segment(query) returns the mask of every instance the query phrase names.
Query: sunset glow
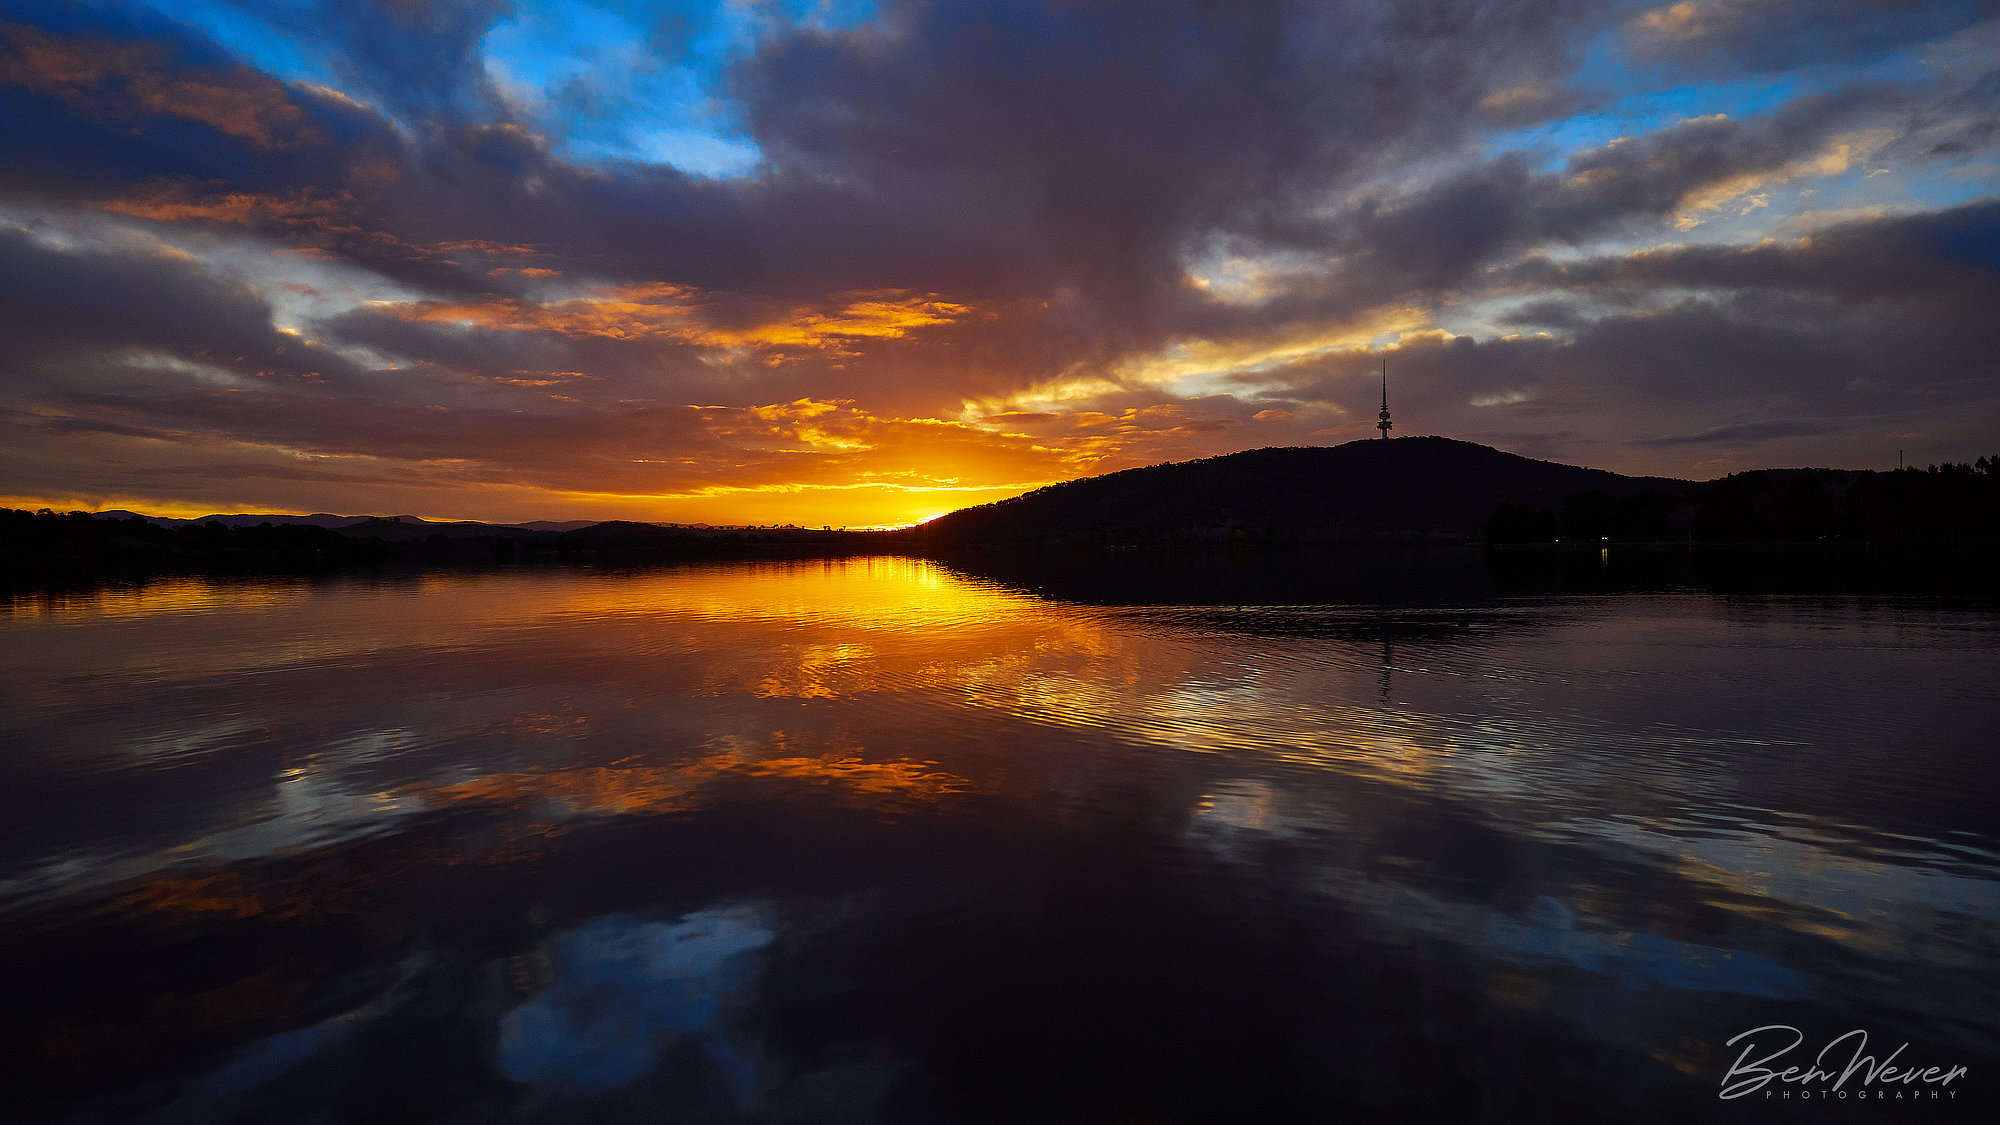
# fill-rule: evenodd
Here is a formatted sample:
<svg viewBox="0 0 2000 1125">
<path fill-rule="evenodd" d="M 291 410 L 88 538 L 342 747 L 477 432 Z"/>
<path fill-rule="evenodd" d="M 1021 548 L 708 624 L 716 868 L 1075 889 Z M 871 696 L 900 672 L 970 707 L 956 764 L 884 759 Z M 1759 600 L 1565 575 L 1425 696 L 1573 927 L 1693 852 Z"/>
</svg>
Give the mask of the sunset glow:
<svg viewBox="0 0 2000 1125">
<path fill-rule="evenodd" d="M 23 0 L 0 13 L 0 503 L 192 516 L 221 511 L 376 513 L 500 521 L 605 518 L 741 525 L 900 526 L 1078 476 L 1271 445 L 1322 445 L 1370 436 L 1383 360 L 1393 381 L 1398 435 L 1435 433 L 1618 471 L 1706 478 L 1761 465 L 1885 466 L 1987 455 L 2000 415 L 1997 20 L 1985 4 L 1695 0 L 1680 3 L 1243 6 L 937 2 L 823 3 L 197 4 Z"/>
</svg>

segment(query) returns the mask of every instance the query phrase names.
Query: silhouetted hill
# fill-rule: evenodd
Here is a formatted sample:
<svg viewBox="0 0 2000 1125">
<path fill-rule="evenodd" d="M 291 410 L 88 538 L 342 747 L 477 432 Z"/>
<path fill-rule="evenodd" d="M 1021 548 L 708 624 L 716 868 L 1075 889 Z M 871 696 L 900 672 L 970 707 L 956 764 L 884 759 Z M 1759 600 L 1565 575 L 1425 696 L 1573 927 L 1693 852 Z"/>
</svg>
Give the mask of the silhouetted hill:
<svg viewBox="0 0 2000 1125">
<path fill-rule="evenodd" d="M 304 526 L 338 529 L 369 520 L 373 517 L 319 513 L 308 515 L 273 513 L 217 513 L 195 518 L 187 518 L 145 515 L 124 509 L 115 509 L 91 513 L 95 519 L 121 522 L 136 517 L 161 527 L 201 526 L 212 522 L 233 528 L 257 527 L 262 524 Z"/>
<path fill-rule="evenodd" d="M 628 566 L 723 558 L 799 558 L 897 552 L 965 559 L 979 546 L 1190 544 L 1298 545 L 1487 543 L 1500 546 L 1563 544 L 1551 550 L 1487 551 L 1489 566 L 1573 553 L 1602 568 L 1608 556 L 1645 561 L 1622 550 L 1599 553 L 1598 543 L 1676 545 L 1672 566 L 1616 579 L 1723 589 L 1996 593 L 2000 545 L 2000 455 L 1903 471 L 1761 469 L 1703 483 L 1634 477 L 1519 457 L 1479 445 L 1439 438 L 1406 438 L 1329 447 L 1266 449 L 1129 471 L 1057 485 L 892 533 L 795 527 L 709 527 L 611 521 L 561 530 L 400 518 L 364 518 L 332 528 L 319 523 L 349 518 L 231 515 L 195 522 L 139 514 L 0 510 L 0 587 L 70 585 L 164 573 L 311 573 L 389 567 L 482 567 L 539 564 Z M 1561 589 L 1594 588 L 1567 575 Z M 1401 562 L 1383 573 L 1401 583 Z M 1417 584 L 1441 588 L 1436 573 Z M 1494 587 L 1522 587 L 1517 575 Z M 1618 576 L 1592 571 L 1599 585 Z"/>
<path fill-rule="evenodd" d="M 335 528 L 339 534 L 352 538 L 377 538 L 389 543 L 427 541 L 436 535 L 449 539 L 500 536 L 523 538 L 548 534 L 472 521 L 434 522 L 410 516 L 366 518 Z"/>
<path fill-rule="evenodd" d="M 1982 541 L 2000 539 L 2000 458 L 1981 458 L 1974 464 L 1952 463 L 1892 472 L 1825 469 L 1773 469 L 1741 473 L 1702 484 L 1692 529 L 1696 539 L 1718 542 L 1849 540 L 1896 541 Z"/>
<path fill-rule="evenodd" d="M 1614 508 L 1650 494 L 1662 509 L 1683 503 L 1691 482 L 1658 478 L 1641 478 L 1522 457 L 1477 444 L 1438 437 L 1359 440 L 1341 446 L 1270 448 L 1126 471 L 1046 487 L 1013 499 L 953 513 L 925 525 L 926 538 L 947 543 L 1103 540 L 1107 542 L 1269 540 L 1319 542 L 1477 538 L 1504 505 L 1555 511 L 1571 496 L 1598 496 Z"/>
<path fill-rule="evenodd" d="M 265 523 L 275 526 L 313 526 L 331 529 L 341 529 L 367 520 L 371 517 L 319 513 L 308 515 L 297 515 L 261 513 L 257 514 L 213 514 L 184 522 L 195 524 L 218 522 L 230 527 L 255 527 Z"/>
</svg>

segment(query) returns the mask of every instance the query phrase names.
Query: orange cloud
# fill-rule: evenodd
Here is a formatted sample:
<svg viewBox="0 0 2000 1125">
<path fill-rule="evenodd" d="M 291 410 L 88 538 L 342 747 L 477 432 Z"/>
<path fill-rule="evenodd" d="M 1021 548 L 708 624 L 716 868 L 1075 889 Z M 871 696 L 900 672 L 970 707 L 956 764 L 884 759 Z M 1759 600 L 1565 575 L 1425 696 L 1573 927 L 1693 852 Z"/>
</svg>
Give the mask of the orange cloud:
<svg viewBox="0 0 2000 1125">
<path fill-rule="evenodd" d="M 802 487 L 873 484 L 919 490 L 1032 487 L 1078 473 L 1065 452 L 1022 434 L 996 432 L 963 421 L 882 417 L 844 400 L 807 400 L 748 408 L 698 407 L 703 429 L 726 442 L 730 487 Z M 767 462 L 768 480 L 742 457 L 745 448 L 814 456 L 812 464 L 794 456 Z"/>
<path fill-rule="evenodd" d="M 843 307 L 824 313 L 801 309 L 792 309 L 789 318 L 740 330 L 710 329 L 700 341 L 711 346 L 741 346 L 774 347 L 791 345 L 812 348 L 825 347 L 829 341 L 845 338 L 900 338 L 917 328 L 948 324 L 971 310 L 969 306 L 890 292 L 858 296 Z"/>
<path fill-rule="evenodd" d="M 712 301 L 693 288 L 663 283 L 638 283 L 611 287 L 581 297 L 545 302 L 510 297 L 474 302 L 427 301 L 377 306 L 384 313 L 409 321 L 476 325 L 483 328 L 623 339 L 665 338 L 702 347 L 776 349 L 791 346 L 846 355 L 849 340 L 900 338 L 919 328 L 948 324 L 970 311 L 969 306 L 901 291 L 878 291 L 837 295 L 831 308 L 793 307 L 746 325 L 717 323 Z"/>
<path fill-rule="evenodd" d="M 284 147 L 304 140 L 306 118 L 286 87 L 246 67 L 196 68 L 169 73 L 170 61 L 164 49 L 148 44 L 124 44 L 86 38 L 62 39 L 19 24 L 0 24 L 0 39 L 11 49 L 0 56 L 0 82 L 58 96 L 80 109 L 98 114 L 168 116 L 193 120 L 265 148 Z"/>
<path fill-rule="evenodd" d="M 102 210 L 148 221 L 250 227 L 275 237 L 307 244 L 281 251 L 337 261 L 339 248 L 363 247 L 375 256 L 386 250 L 414 259 L 457 265 L 460 259 L 529 259 L 543 255 L 535 246 L 480 240 L 460 240 L 431 243 L 411 242 L 385 230 L 371 230 L 361 224 L 359 200 L 350 191 L 327 192 L 308 187 L 287 194 L 228 191 L 214 183 L 156 182 L 130 197 L 99 204 Z M 489 275 L 550 279 L 562 276 L 559 270 L 539 267 L 498 266 L 486 271 Z"/>
<path fill-rule="evenodd" d="M 449 241 L 432 244 L 430 249 L 438 253 L 475 253 L 493 256 L 508 256 L 531 257 L 544 256 L 544 252 L 532 245 L 503 243 L 490 240 L 474 239 Z"/>
<path fill-rule="evenodd" d="M 1711 33 L 1714 25 L 1713 14 L 1696 2 L 1683 1 L 1644 12 L 1636 18 L 1636 29 L 1644 33 L 1670 39 L 1687 39 L 1698 38 Z"/>
<path fill-rule="evenodd" d="M 1769 200 L 1755 194 L 1762 189 L 1796 180 L 1840 175 L 1857 163 L 1868 160 L 1894 139 L 1894 134 L 1885 128 L 1852 132 L 1833 137 L 1819 153 L 1772 168 L 1735 175 L 1689 192 L 1678 204 L 1673 225 L 1683 232 L 1701 224 L 1707 213 L 1717 212 L 1734 201 L 1743 200 L 1750 203 L 1742 213 L 1767 205 Z"/>
<path fill-rule="evenodd" d="M 486 442 L 443 409 L 381 416 L 376 426 L 312 448 L 258 444 L 238 435 L 215 435 L 205 448 L 233 463 L 231 480 L 268 480 L 286 495 L 285 510 L 397 510 L 433 517 L 505 521 L 559 517 L 726 524 L 862 527 L 901 526 L 1094 472 L 1218 453 L 1244 426 L 1257 425 L 1260 436 L 1293 422 L 1253 422 L 1193 402 L 973 420 L 902 417 L 874 412 L 848 399 L 807 399 L 753 406 L 633 406 L 612 416 L 574 401 L 598 381 L 583 373 L 525 369 L 487 374 L 491 396 L 562 396 L 545 424 L 515 429 L 507 442 Z M 20 499 L 13 506 L 159 508 L 145 497 L 122 493 L 101 503 L 64 498 Z M 263 502 L 239 493 L 184 501 L 191 514 L 272 507 L 276 493 Z M 117 443 L 118 455 L 169 468 L 170 452 Z M 331 474 L 323 483 L 292 484 L 301 463 Z"/>
<path fill-rule="evenodd" d="M 143 219 L 166 222 L 199 222 L 246 226 L 271 224 L 321 226 L 352 203 L 351 196 L 321 196 L 309 189 L 286 196 L 241 192 L 229 192 L 198 196 L 184 185 L 165 186 L 141 197 L 104 203 L 103 210 Z"/>
</svg>

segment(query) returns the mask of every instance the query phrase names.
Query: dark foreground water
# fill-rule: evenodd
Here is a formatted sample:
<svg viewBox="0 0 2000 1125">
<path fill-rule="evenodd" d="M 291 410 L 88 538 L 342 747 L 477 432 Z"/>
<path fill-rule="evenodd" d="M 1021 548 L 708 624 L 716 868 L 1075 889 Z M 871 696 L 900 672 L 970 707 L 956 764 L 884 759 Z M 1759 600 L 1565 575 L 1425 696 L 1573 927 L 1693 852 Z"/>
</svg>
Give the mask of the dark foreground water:
<svg viewBox="0 0 2000 1125">
<path fill-rule="evenodd" d="M 1926 602 L 1688 595 L 1483 600 L 1458 606 L 1106 606 L 1057 601 L 905 558 L 254 585 L 197 581 L 55 598 L 17 598 L 0 614 L 0 1112 L 22 1120 L 381 1121 L 1986 1120 L 2000 1102 L 2000 615 Z M 1814 1061 L 1834 1074 L 1755 1085 L 1756 1063 L 1790 1046 L 1767 1070 Z"/>
</svg>

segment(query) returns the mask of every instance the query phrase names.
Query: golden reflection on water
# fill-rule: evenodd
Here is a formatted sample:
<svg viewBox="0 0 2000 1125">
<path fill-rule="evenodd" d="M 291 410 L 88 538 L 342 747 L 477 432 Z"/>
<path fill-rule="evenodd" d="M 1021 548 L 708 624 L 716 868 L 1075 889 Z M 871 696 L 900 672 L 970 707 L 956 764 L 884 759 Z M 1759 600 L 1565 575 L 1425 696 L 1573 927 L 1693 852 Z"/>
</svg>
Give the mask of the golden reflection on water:
<svg viewBox="0 0 2000 1125">
<path fill-rule="evenodd" d="M 1293 759 L 1369 763 L 1391 773 L 1421 775 L 1445 748 L 1417 716 L 1352 703 L 1364 695 L 1337 690 L 1332 698 L 1298 699 L 1291 667 L 1275 666 L 1254 650 L 1215 652 L 1209 638 L 1180 631 L 1137 628 L 1114 612 L 1086 611 L 962 576 L 935 561 L 890 557 L 728 565 L 611 575 L 560 573 L 441 575 L 401 582 L 221 584 L 190 579 L 43 603 L 29 615 L 124 621 L 206 615 L 257 620 L 258 671 L 351 659 L 409 644 L 473 657 L 514 635 L 554 654 L 621 648 L 636 655 L 666 649 L 701 653 L 696 695 L 835 701 L 875 693 L 939 693 L 954 703 L 1006 712 L 1022 719 L 1202 753 L 1257 747 Z M 149 664 L 137 653 L 129 664 L 162 678 L 219 670 L 237 651 L 203 655 L 178 649 Z M 584 732 L 586 717 L 546 715 L 516 720 Z M 329 588 L 339 593 L 337 617 L 324 603 Z"/>
<path fill-rule="evenodd" d="M 857 799 L 932 801 L 990 783 L 936 766 L 923 749 L 927 737 L 977 728 L 984 715 L 1069 733 L 1085 742 L 1209 753 L 1251 751 L 1267 758 L 1420 781 L 1454 753 L 1450 735 L 1419 711 L 1374 706 L 1372 657 L 1343 645 L 1264 644 L 1115 611 L 1062 604 L 965 576 L 929 559 L 877 557 L 688 567 L 629 573 L 543 571 L 227 585 L 191 579 L 50 601 L 26 616 L 0 617 L 0 632 L 49 624 L 115 626 L 121 673 L 180 707 L 208 692 L 218 703 L 191 744 L 185 722 L 134 740 L 128 753 L 152 762 L 219 752 L 281 716 L 244 707 L 243 684 L 269 691 L 266 707 L 308 711 L 321 693 L 401 706 L 408 698 L 440 697 L 439 710 L 402 717 L 395 730 L 358 730 L 292 751 L 269 793 L 268 847 L 311 846 L 353 824 L 461 801 L 552 805 L 555 815 L 621 815 L 693 810 L 723 777 L 809 780 Z M 517 745 L 543 762 L 460 760 L 444 772 L 357 785 L 360 766 L 371 776 L 440 738 L 466 746 Z M 103 640 L 86 628 L 44 635 L 34 652 L 48 687 L 104 673 Z M 617 724 L 633 714 L 653 715 L 663 737 L 688 736 L 705 748 L 694 755 L 626 744 L 614 755 L 572 751 L 618 740 Z M 828 730 L 828 712 L 758 713 L 756 703 L 840 706 L 850 734 Z M 674 699 L 716 701 L 730 712 L 677 720 Z M 586 697 L 567 685 L 608 683 L 624 697 Z M 181 854 L 243 850 L 237 828 L 226 850 L 186 841 Z M 38 702 L 55 711 L 63 704 L 54 692 Z"/>
<path fill-rule="evenodd" d="M 676 573 L 580 592 L 550 608 L 557 615 L 603 623 L 649 620 L 661 626 L 727 624 L 731 650 L 709 663 L 702 690 L 712 695 L 739 692 L 765 698 L 839 700 L 881 692 L 932 693 L 954 704 L 994 709 L 1031 722 L 1113 735 L 1122 740 L 1198 752 L 1258 749 L 1287 760 L 1341 762 L 1402 776 L 1421 777 L 1452 749 L 1419 713 L 1387 712 L 1345 683 L 1324 683 L 1327 692 L 1300 699 L 1293 668 L 1245 645 L 1216 651 L 1214 636 L 1184 629 L 1149 628 L 1120 613 L 1059 604 L 969 578 L 929 560 L 886 557 L 780 565 L 747 565 Z"/>
<path fill-rule="evenodd" d="M 287 602 L 303 588 L 300 584 L 287 582 L 223 581 L 198 577 L 175 577 L 128 587 L 109 587 L 82 593 L 51 593 L 22 595 L 4 606 L 8 615 L 24 617 L 67 617 L 85 615 L 100 619 L 118 619 L 180 614 L 208 614 L 223 611 L 261 611 Z"/>
<path fill-rule="evenodd" d="M 87 833 L 45 817 L 52 843 L 18 863 L 0 905 L 45 889 L 180 949 L 210 938 L 313 951 L 312 964 L 250 958 L 44 1022 L 36 1037 L 45 1067 L 83 1072 L 155 1057 L 212 1028 L 240 1037 L 295 1035 L 337 1000 L 393 1006 L 398 985 L 368 1001 L 357 964 L 382 980 L 467 937 L 446 902 L 507 919 L 476 942 L 512 1012 L 552 1010 L 603 977 L 576 976 L 579 949 L 624 969 L 638 937 L 694 934 L 653 917 L 710 917 L 766 935 L 765 914 L 732 905 L 785 885 L 794 864 L 840 871 L 822 885 L 887 901 L 899 883 L 926 888 L 930 854 L 953 886 L 976 850 L 1042 880 L 1043 840 L 1080 840 L 1054 860 L 1126 883 L 1126 860 L 1183 870 L 1188 855 L 1213 859 L 1223 880 L 1268 878 L 1288 902 L 1335 901 L 1362 941 L 1331 931 L 1327 949 L 1451 945 L 1491 972 L 1482 1004 L 1558 1020 L 1596 1007 L 1596 981 L 1627 995 L 1798 997 L 1822 988 L 1893 1007 L 1878 964 L 1911 965 L 1941 983 L 1925 1004 L 1954 1019 L 1985 1020 L 1975 979 L 1995 958 L 1993 860 L 1868 828 L 1868 806 L 1789 790 L 1792 747 L 1820 748 L 1848 791 L 1867 779 L 1864 741 L 1793 726 L 1814 710 L 1793 699 L 1777 723 L 1713 718 L 1710 695 L 1763 705 L 1770 691 L 1717 679 L 1734 671 L 1815 668 L 1740 656 L 1747 642 L 1793 653 L 1798 621 L 1856 647 L 1883 628 L 1853 614 L 1741 623 L 1702 600 L 1484 614 L 1463 632 L 1392 620 L 1371 607 L 1090 607 L 1052 601 L 911 558 L 710 565 L 621 574 L 581 570 L 240 585 L 186 582 L 18 604 L 0 617 L 0 730 L 31 764 L 95 799 Z M 1643 1045 L 1662 1066 L 1700 1072 L 1702 1047 L 1666 1029 Z M 1135 854 L 1096 855 L 1099 813 Z M 1828 666 L 1885 699 L 1868 663 Z M 167 810 L 122 836 L 121 809 Z M 562 910 L 621 912 L 576 928 Z"/>
<path fill-rule="evenodd" d="M 485 802 L 523 805 L 536 800 L 559 802 L 569 812 L 617 815 L 679 811 L 695 807 L 693 789 L 683 771 L 641 766 L 619 767 L 578 767 L 544 771 L 493 773 L 445 786 L 415 786 L 411 792 L 427 803 Z"/>
<path fill-rule="evenodd" d="M 320 847 L 348 830 L 451 805 L 519 806 L 551 832 L 565 819 L 688 813 L 713 803 L 726 785 L 791 782 L 817 787 L 842 801 L 938 803 L 957 794 L 1059 788 L 1070 765 L 1095 756 L 1113 774 L 1127 748 L 1242 757 L 1246 773 L 1275 764 L 1461 796 L 1504 817 L 1501 802 L 1558 793 L 1569 809 L 1585 796 L 1626 810 L 1614 827 L 1560 826 L 1662 857 L 1739 915 L 1769 900 L 1811 905 L 1788 924 L 1853 946 L 1898 944 L 1908 935 L 1876 921 L 1909 901 L 1992 915 L 1991 893 L 1967 881 L 1799 837 L 1773 851 L 1770 836 L 1692 839 L 1685 827 L 1645 828 L 1646 814 L 1700 799 L 1709 780 L 1679 744 L 1652 748 L 1620 729 L 1614 758 L 1598 753 L 1602 731 L 1539 708 L 1536 680 L 1458 681 L 1426 706 L 1392 702 L 1390 652 L 1340 634 L 1258 636 L 1224 614 L 1090 608 L 1050 601 L 919 559 L 884 557 L 688 567 L 641 572 L 529 571 L 407 579 L 229 584 L 189 581 L 16 603 L 0 620 L 0 640 L 41 636 L 0 659 L 21 706 L 39 710 L 49 730 L 91 713 L 78 682 L 153 693 L 167 716 L 127 736 L 117 751 L 153 765 L 223 754 L 272 723 L 336 699 L 363 701 L 316 721 L 319 741 L 286 749 L 287 764 L 242 803 L 254 824 L 213 825 L 115 868 L 121 878 L 179 865 Z M 1514 660 L 1585 641 L 1640 668 L 1665 629 L 1684 627 L 1675 608 L 1612 618 L 1610 626 L 1549 633 L 1533 647 L 1501 637 L 1471 660 Z M 207 875 L 150 885 L 132 907 L 238 916 L 293 908 Z M 1258 832 L 1285 820 L 1247 790 L 1213 796 L 1190 816 Z M 944 753 L 943 743 L 1007 740 L 1006 754 Z M 268 687 L 262 704 L 244 704 L 244 683 Z"/>
<path fill-rule="evenodd" d="M 724 749 L 675 766 L 658 766 L 627 762 L 606 766 L 582 766 L 489 774 L 448 785 L 414 785 L 405 791 L 429 805 L 465 802 L 525 805 L 538 801 L 554 802 L 562 813 L 600 815 L 636 815 L 692 811 L 704 805 L 703 785 L 732 776 L 788 779 L 828 785 L 849 794 L 930 801 L 973 788 L 969 780 L 938 769 L 935 763 L 906 760 L 868 761 L 857 754 L 769 757 L 754 749 Z"/>
<path fill-rule="evenodd" d="M 1046 602 L 996 585 L 969 579 L 932 560 L 895 556 L 774 563 L 747 563 L 618 576 L 611 581 L 588 585 L 570 584 L 544 608 L 552 614 L 603 621 L 662 615 L 737 623 L 856 627 L 867 631 L 947 628 L 1033 616 L 1045 610 Z"/>
<path fill-rule="evenodd" d="M 289 917 L 304 913 L 295 902 L 273 903 L 261 889 L 252 885 L 240 874 L 228 870 L 205 875 L 182 877 L 157 877 L 137 884 L 120 897 L 119 905 L 124 910 L 201 915 L 217 914 L 242 920 L 262 916 Z"/>
</svg>

